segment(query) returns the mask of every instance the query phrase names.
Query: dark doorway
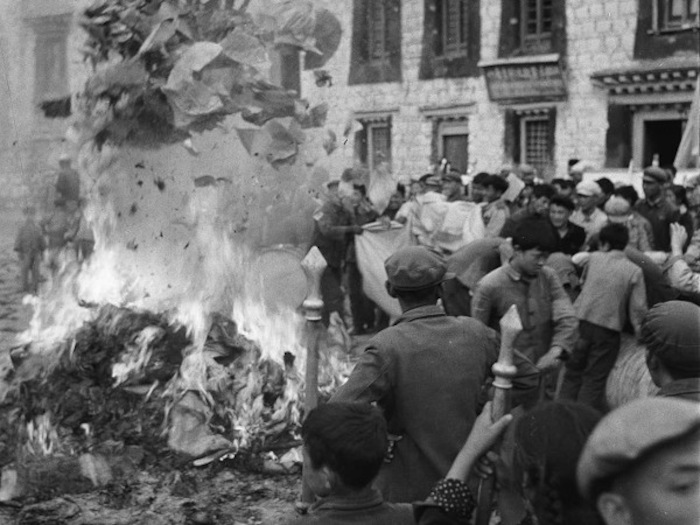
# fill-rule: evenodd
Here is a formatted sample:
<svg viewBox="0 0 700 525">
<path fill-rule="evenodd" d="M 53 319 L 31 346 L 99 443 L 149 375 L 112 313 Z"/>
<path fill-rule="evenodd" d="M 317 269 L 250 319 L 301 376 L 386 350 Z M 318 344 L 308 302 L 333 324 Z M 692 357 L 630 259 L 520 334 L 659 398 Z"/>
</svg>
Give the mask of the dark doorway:
<svg viewBox="0 0 700 525">
<path fill-rule="evenodd" d="M 447 159 L 453 169 L 455 169 L 461 173 L 466 175 L 468 168 L 468 134 L 461 134 L 459 135 L 443 135 L 443 157 Z"/>
<path fill-rule="evenodd" d="M 684 120 L 648 120 L 644 122 L 644 151 L 643 166 L 650 166 L 656 153 L 659 157 L 659 166 L 668 166 L 673 164 L 679 144 L 681 140 Z"/>
</svg>

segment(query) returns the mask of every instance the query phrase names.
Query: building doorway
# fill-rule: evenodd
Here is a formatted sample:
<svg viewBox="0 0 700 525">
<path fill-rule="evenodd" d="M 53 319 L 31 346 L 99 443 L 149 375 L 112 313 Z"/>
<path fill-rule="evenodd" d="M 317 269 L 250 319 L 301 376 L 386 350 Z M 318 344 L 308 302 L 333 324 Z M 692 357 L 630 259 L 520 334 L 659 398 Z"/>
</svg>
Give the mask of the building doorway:
<svg viewBox="0 0 700 525">
<path fill-rule="evenodd" d="M 651 165 L 655 155 L 658 155 L 658 161 L 660 166 L 669 166 L 673 164 L 679 144 L 681 140 L 685 121 L 678 119 L 671 120 L 646 120 L 644 123 L 644 135 L 643 166 L 647 166 Z"/>
</svg>

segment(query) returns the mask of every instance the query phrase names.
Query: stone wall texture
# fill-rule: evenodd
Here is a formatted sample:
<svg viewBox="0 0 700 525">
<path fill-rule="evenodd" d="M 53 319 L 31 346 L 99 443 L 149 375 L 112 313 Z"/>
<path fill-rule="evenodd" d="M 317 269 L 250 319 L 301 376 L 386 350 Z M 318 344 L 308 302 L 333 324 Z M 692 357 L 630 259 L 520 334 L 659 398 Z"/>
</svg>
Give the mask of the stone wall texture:
<svg viewBox="0 0 700 525">
<path fill-rule="evenodd" d="M 504 108 L 489 100 L 483 76 L 475 78 L 419 80 L 418 75 L 421 55 L 424 9 L 424 0 L 405 0 L 402 4 L 402 32 L 403 82 L 348 86 L 352 27 L 352 1 L 317 0 L 317 4 L 328 9 L 338 16 L 344 29 L 340 49 L 324 68 L 333 76 L 333 86 L 320 88 L 315 85 L 313 73 L 309 70 L 302 73 L 303 96 L 314 102 L 325 100 L 330 104 L 329 126 L 341 133 L 355 111 L 398 109 L 392 116 L 392 153 L 394 174 L 401 177 L 423 173 L 429 168 L 432 136 L 432 123 L 419 109 L 428 106 L 469 105 L 469 162 L 471 172 L 494 170 L 511 159 L 504 158 Z M 567 160 L 573 158 L 585 159 L 601 167 L 605 159 L 605 138 L 607 127 L 607 96 L 605 90 L 595 85 L 590 77 L 593 72 L 603 69 L 632 66 L 635 31 L 637 22 L 637 0 L 566 0 L 567 51 L 565 76 L 568 88 L 568 100 L 556 103 L 557 112 L 554 159 L 557 174 L 566 172 Z M 481 61 L 497 59 L 501 12 L 501 1 L 481 0 Z M 355 161 L 351 134 L 343 149 L 343 158 L 348 166 Z"/>
</svg>

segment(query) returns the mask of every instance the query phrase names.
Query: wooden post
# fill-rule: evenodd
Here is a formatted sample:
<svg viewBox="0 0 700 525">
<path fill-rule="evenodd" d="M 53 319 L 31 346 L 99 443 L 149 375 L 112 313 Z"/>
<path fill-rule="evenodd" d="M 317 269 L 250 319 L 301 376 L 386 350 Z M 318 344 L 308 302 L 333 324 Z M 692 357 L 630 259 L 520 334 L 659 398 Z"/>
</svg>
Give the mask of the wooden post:
<svg viewBox="0 0 700 525">
<path fill-rule="evenodd" d="M 303 307 L 306 321 L 307 347 L 305 378 L 305 415 L 318 405 L 318 398 L 319 347 L 324 328 L 322 321 L 322 311 L 324 305 L 321 294 L 321 277 L 328 264 L 320 252 L 314 245 L 308 253 L 301 264 L 306 273 L 310 286 L 310 291 L 303 303 Z M 301 498 L 303 503 L 310 503 L 314 502 L 314 496 L 308 486 L 304 472 Z"/>
<path fill-rule="evenodd" d="M 501 345 L 498 360 L 492 367 L 495 378 L 493 383 L 494 395 L 491 407 L 492 420 L 496 421 L 502 417 L 510 411 L 510 392 L 512 388 L 512 379 L 518 372 L 513 360 L 514 349 L 513 345 L 516 337 L 523 329 L 516 305 L 512 305 L 500 321 L 501 337 Z M 475 521 L 476 525 L 487 525 L 490 520 L 495 478 L 491 476 L 480 483 L 477 499 L 478 502 Z"/>
</svg>

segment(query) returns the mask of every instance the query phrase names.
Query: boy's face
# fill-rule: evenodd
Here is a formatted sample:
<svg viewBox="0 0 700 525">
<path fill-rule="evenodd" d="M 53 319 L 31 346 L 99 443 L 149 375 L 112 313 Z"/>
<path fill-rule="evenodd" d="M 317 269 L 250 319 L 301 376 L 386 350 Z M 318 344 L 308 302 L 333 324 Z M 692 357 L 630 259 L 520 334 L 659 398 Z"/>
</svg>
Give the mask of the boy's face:
<svg viewBox="0 0 700 525">
<path fill-rule="evenodd" d="M 533 209 L 537 214 L 546 216 L 550 203 L 550 199 L 545 196 L 534 198 L 533 203 Z"/>
<path fill-rule="evenodd" d="M 492 186 L 487 186 L 485 193 L 485 197 L 487 202 L 493 202 L 499 198 L 501 197 L 502 193 L 497 190 Z"/>
<path fill-rule="evenodd" d="M 521 250 L 516 248 L 514 257 L 511 262 L 511 264 L 519 273 L 528 277 L 533 277 L 539 274 L 549 255 L 549 253 L 536 248 L 525 250 Z"/>
<path fill-rule="evenodd" d="M 327 497 L 331 492 L 331 484 L 330 473 L 327 467 L 314 468 L 311 459 L 305 446 L 302 447 L 303 455 L 303 466 L 305 479 L 309 487 L 314 494 L 319 497 Z"/>
<path fill-rule="evenodd" d="M 486 188 L 481 184 L 475 183 L 471 183 L 471 191 L 474 202 L 483 202 L 486 192 Z"/>
<path fill-rule="evenodd" d="M 671 446 L 662 449 L 652 455 L 627 476 L 616 483 L 612 493 L 603 494 L 599 497 L 598 506 L 608 525 L 697 525 L 700 521 L 700 439 L 697 433 Z M 605 501 L 611 502 L 611 497 L 614 502 L 607 508 L 613 512 L 605 512 Z"/>
<path fill-rule="evenodd" d="M 567 223 L 571 213 L 566 207 L 555 204 L 551 204 L 549 210 L 549 214 L 550 220 L 554 227 L 559 228 L 564 227 Z"/>
</svg>

